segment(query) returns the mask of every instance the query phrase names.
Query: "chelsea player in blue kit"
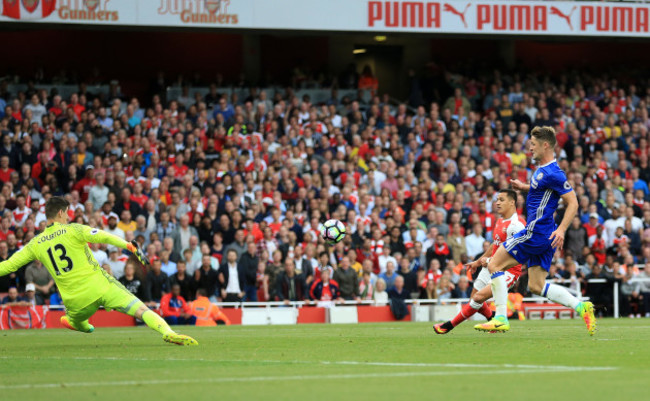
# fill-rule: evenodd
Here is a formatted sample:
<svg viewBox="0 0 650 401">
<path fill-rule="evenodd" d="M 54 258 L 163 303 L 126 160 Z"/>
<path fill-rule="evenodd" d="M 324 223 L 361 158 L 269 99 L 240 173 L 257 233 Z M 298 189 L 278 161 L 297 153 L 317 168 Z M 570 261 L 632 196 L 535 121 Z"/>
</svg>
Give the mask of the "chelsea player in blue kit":
<svg viewBox="0 0 650 401">
<path fill-rule="evenodd" d="M 589 302 L 582 302 L 568 292 L 567 288 L 554 284 L 546 283 L 546 278 L 556 249 L 563 247 L 566 230 L 573 219 L 578 208 L 577 198 L 565 174 L 559 167 L 555 158 L 556 135 L 553 127 L 536 127 L 531 131 L 530 148 L 534 160 L 539 167 L 533 174 L 529 185 L 516 180 L 510 180 L 514 189 L 528 192 L 527 199 L 527 226 L 502 244 L 488 263 L 488 268 L 491 274 L 491 283 L 496 309 L 496 316 L 486 323 L 476 325 L 475 329 L 482 331 L 496 332 L 509 330 L 510 325 L 507 319 L 507 287 L 504 271 L 518 264 L 528 264 L 529 285 L 530 292 L 545 297 L 554 302 L 574 309 L 584 320 L 590 335 L 595 334 L 596 326 L 593 304 Z M 554 215 L 561 198 L 564 203 L 566 211 L 559 227 L 555 224 Z"/>
</svg>

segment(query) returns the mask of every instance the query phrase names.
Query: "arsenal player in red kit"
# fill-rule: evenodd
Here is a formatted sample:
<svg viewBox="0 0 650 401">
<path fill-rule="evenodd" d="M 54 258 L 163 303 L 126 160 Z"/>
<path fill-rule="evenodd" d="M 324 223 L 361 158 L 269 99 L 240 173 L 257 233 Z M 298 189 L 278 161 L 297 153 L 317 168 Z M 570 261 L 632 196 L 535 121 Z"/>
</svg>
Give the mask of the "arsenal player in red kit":
<svg viewBox="0 0 650 401">
<path fill-rule="evenodd" d="M 490 258 L 494 255 L 500 244 L 504 242 L 514 234 L 525 228 L 525 220 L 517 214 L 516 209 L 517 192 L 510 189 L 505 189 L 498 192 L 496 204 L 497 213 L 501 216 L 497 221 L 493 233 L 493 243 L 479 259 L 469 264 L 468 267 L 473 270 L 481 266 L 483 267 L 474 283 L 474 287 L 469 304 L 464 304 L 458 315 L 450 321 L 432 326 L 437 334 L 445 334 L 464 321 L 468 319 L 478 311 L 489 320 L 492 316 L 492 312 L 486 302 L 492 295 L 492 290 L 490 284 L 491 277 L 486 267 Z M 506 271 L 506 281 L 509 289 L 513 286 L 522 273 L 520 264 Z"/>
</svg>

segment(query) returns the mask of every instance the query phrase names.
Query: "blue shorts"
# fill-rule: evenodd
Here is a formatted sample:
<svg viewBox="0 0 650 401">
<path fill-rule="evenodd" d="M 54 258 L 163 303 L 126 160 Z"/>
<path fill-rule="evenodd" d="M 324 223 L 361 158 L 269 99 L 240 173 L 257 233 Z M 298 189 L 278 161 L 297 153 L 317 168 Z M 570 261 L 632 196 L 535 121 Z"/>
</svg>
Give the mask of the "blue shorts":
<svg viewBox="0 0 650 401">
<path fill-rule="evenodd" d="M 550 236 L 534 233 L 529 233 L 525 228 L 519 232 L 515 234 L 503 244 L 504 247 L 509 254 L 520 263 L 530 266 L 540 266 L 548 272 L 556 249 L 551 246 L 552 240 L 547 239 Z"/>
</svg>

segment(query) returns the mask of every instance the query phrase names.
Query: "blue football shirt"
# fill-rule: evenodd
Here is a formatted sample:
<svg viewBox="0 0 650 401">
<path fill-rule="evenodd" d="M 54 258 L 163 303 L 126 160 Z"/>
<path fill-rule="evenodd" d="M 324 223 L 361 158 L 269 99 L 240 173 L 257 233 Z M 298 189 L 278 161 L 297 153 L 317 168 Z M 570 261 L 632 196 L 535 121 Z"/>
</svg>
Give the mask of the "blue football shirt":
<svg viewBox="0 0 650 401">
<path fill-rule="evenodd" d="M 570 184 L 567 180 L 566 174 L 561 170 L 556 160 L 552 161 L 539 167 L 533 174 L 530 181 L 530 189 L 527 196 L 527 220 L 528 224 L 526 228 L 529 232 L 549 236 L 556 228 L 554 217 L 561 196 L 573 190 Z"/>
</svg>

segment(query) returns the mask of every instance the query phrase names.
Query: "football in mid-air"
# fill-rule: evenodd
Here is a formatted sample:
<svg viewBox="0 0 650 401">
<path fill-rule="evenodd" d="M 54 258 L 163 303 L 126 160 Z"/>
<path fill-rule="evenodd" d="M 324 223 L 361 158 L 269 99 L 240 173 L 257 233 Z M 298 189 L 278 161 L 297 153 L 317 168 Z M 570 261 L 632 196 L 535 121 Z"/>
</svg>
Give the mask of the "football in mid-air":
<svg viewBox="0 0 650 401">
<path fill-rule="evenodd" d="M 331 244 L 335 244 L 341 241 L 345 236 L 346 232 L 346 228 L 344 224 L 340 221 L 335 219 L 330 219 L 324 223 L 321 229 L 321 235 L 326 242 Z"/>
</svg>

